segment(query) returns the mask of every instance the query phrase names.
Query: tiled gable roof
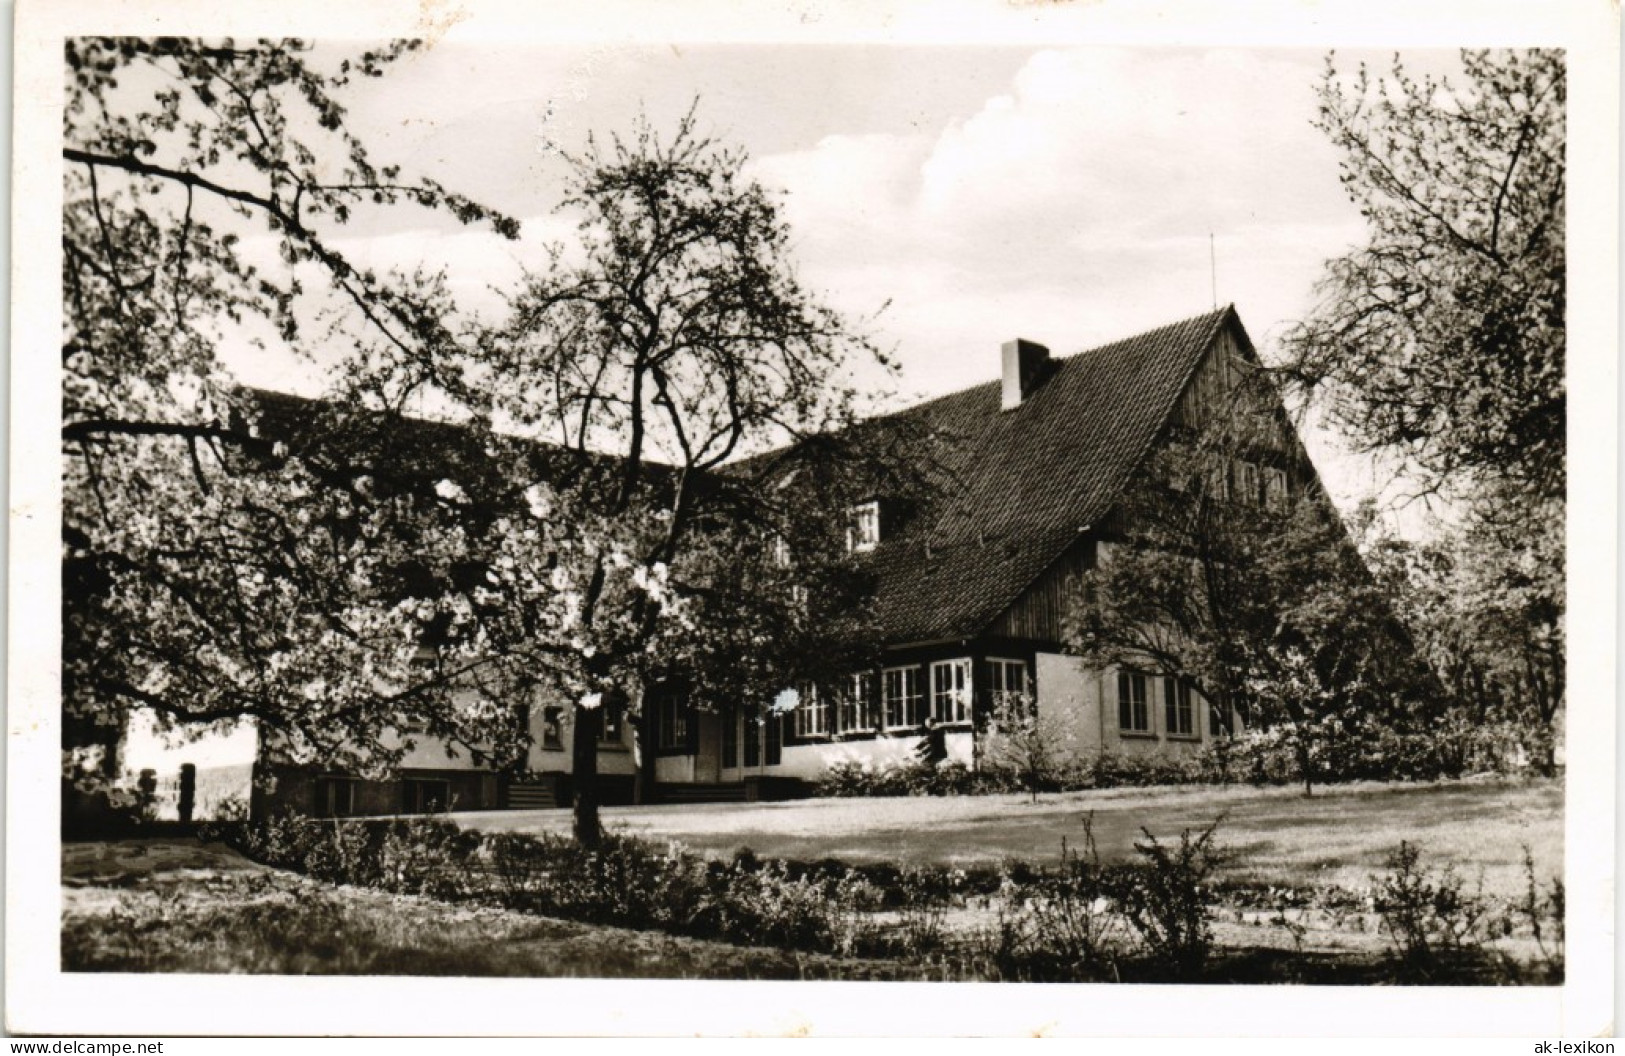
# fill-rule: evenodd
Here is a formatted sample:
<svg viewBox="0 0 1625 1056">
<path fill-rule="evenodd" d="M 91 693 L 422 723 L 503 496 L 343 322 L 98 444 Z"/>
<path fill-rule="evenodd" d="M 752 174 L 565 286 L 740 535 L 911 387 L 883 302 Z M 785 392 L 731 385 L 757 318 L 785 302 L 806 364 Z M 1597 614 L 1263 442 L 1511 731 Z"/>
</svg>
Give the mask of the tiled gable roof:
<svg viewBox="0 0 1625 1056">
<path fill-rule="evenodd" d="M 1001 410 L 1001 381 L 995 380 L 885 416 L 905 420 L 930 435 L 940 493 L 933 510 L 879 545 L 870 558 L 879 577 L 878 607 L 885 644 L 894 645 L 972 637 L 984 631 L 1091 526 L 1098 525 L 1115 506 L 1223 325 L 1241 326 L 1232 307 L 1228 307 L 1052 362 L 1041 384 L 1018 408 Z M 374 446 L 388 467 L 408 476 L 479 464 L 485 456 L 468 432 L 453 424 L 398 418 L 379 421 Z M 294 440 L 305 433 L 325 404 L 281 394 L 252 392 L 265 416 L 265 435 Z M 536 444 L 533 456 L 550 462 L 550 444 Z M 649 463 L 644 472 L 656 476 L 664 467 Z"/>
<path fill-rule="evenodd" d="M 944 480 L 936 514 L 881 544 L 873 557 L 880 580 L 879 611 L 888 645 L 973 637 L 1001 615 L 1086 529 L 1106 518 L 1166 423 L 1197 366 L 1235 310 L 1229 307 L 1051 362 L 1048 376 L 1020 406 L 1002 411 L 1000 381 L 988 382 L 897 413 L 923 425 L 933 435 Z"/>
</svg>

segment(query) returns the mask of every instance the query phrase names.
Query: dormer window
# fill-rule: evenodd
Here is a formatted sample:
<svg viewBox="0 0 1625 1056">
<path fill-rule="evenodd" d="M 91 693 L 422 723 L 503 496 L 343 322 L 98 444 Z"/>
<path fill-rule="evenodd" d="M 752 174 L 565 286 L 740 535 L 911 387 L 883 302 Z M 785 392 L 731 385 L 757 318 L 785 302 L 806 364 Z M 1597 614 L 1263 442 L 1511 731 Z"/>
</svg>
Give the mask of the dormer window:
<svg viewBox="0 0 1625 1056">
<path fill-rule="evenodd" d="M 871 550 L 880 542 L 880 512 L 878 500 L 856 505 L 852 511 L 851 524 L 848 529 L 848 552 L 859 552 Z"/>
</svg>

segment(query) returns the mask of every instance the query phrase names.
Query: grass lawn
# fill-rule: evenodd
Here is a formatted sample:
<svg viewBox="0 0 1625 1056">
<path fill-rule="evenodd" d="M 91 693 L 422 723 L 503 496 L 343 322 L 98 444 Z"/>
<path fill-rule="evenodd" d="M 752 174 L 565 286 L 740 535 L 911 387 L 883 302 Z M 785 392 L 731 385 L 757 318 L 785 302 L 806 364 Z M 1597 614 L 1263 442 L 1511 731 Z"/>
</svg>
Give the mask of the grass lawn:
<svg viewBox="0 0 1625 1056">
<path fill-rule="evenodd" d="M 1370 784 L 1331 788 L 1307 800 L 1295 789 L 1164 787 L 1051 795 L 1034 804 L 1019 796 L 869 799 L 608 809 L 609 827 L 724 857 L 747 845 L 759 856 L 864 864 L 990 866 L 1009 856 L 1042 866 L 1055 862 L 1064 837 L 1077 846 L 1089 815 L 1103 859 L 1129 860 L 1142 825 L 1164 840 L 1223 816 L 1218 843 L 1232 856 L 1223 879 L 1245 886 L 1208 888 L 1215 946 L 1204 981 L 1347 984 L 1401 981 L 1388 959 L 1389 939 L 1365 896 L 1311 889 L 1366 887 L 1402 839 L 1421 845 L 1425 869 L 1453 866 L 1498 914 L 1524 891 L 1523 846 L 1531 848 L 1542 883 L 1561 871 L 1563 798 L 1557 782 L 1474 781 L 1432 785 Z M 874 961 L 744 946 L 549 918 L 469 901 L 449 902 L 327 883 L 254 864 L 222 845 L 177 837 L 63 844 L 62 968 L 66 971 L 119 971 L 767 979 L 1013 978 L 996 959 L 1004 941 L 991 930 L 1017 901 L 983 890 L 937 905 L 944 944 L 902 948 Z M 1450 982 L 1549 982 L 1551 964 L 1532 932 L 1506 916 L 1508 930 L 1487 932 L 1483 958 L 1463 963 Z M 567 831 L 568 811 L 453 814 L 464 827 L 534 833 Z M 877 936 L 909 927 L 905 910 L 869 908 Z M 1103 923 L 1128 940 L 1128 922 Z"/>
<path fill-rule="evenodd" d="M 128 840 L 64 845 L 63 971 L 381 975 L 386 974 L 485 976 L 705 979 L 917 979 L 919 970 L 882 962 L 854 961 L 774 949 L 746 948 L 655 933 L 573 923 L 496 909 L 328 884 L 253 864 L 225 847 L 180 838 L 169 840 Z"/>
<path fill-rule="evenodd" d="M 778 803 L 604 808 L 606 826 L 635 835 L 676 840 L 707 854 L 727 855 L 744 846 L 760 855 L 805 860 L 834 858 L 853 863 L 979 865 L 1014 857 L 1042 864 L 1056 860 L 1064 837 L 1077 846 L 1083 816 L 1093 812 L 1095 836 L 1104 859 L 1128 859 L 1142 826 L 1162 838 L 1224 818 L 1217 839 L 1236 856 L 1227 878 L 1291 886 L 1310 884 L 1366 885 L 1403 839 L 1421 845 L 1426 865 L 1454 864 L 1471 882 L 1483 875 L 1485 893 L 1513 897 L 1523 889 L 1523 845 L 1531 848 L 1541 880 L 1562 874 L 1563 790 L 1560 781 L 1516 782 L 1486 780 L 1431 784 L 1365 783 L 1329 787 L 1306 799 L 1299 788 L 1181 787 L 1101 790 L 1041 796 L 1035 805 L 1024 796 L 823 799 Z M 466 813 L 452 816 L 466 827 L 517 832 L 568 832 L 567 810 Z"/>
</svg>

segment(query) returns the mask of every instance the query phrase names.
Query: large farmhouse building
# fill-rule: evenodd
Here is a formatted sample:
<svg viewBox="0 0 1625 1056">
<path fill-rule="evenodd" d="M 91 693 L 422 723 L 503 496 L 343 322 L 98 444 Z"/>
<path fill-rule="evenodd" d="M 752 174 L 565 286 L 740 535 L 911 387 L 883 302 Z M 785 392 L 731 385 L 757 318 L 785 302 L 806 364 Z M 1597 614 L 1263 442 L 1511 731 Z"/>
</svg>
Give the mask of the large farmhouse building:
<svg viewBox="0 0 1625 1056">
<path fill-rule="evenodd" d="M 1004 699 L 1018 694 L 1066 736 L 1070 751 L 1130 754 L 1191 752 L 1234 729 L 1235 718 L 1210 706 L 1192 684 L 1149 670 L 1094 670 L 1062 650 L 1069 583 L 1120 544 L 1122 503 L 1160 445 L 1195 431 L 1212 415 L 1232 412 L 1226 395 L 1259 361 L 1235 310 L 1229 307 L 1070 356 L 1053 358 L 1043 346 L 1019 339 L 1002 346 L 999 378 L 900 412 L 933 436 L 952 437 L 940 453 L 946 484 L 929 517 L 896 516 L 883 495 L 851 511 L 853 560 L 873 562 L 884 645 L 880 664 L 825 686 L 729 710 L 691 710 L 680 694 L 654 700 L 657 779 L 671 798 L 741 798 L 819 777 L 831 764 L 846 761 L 878 766 L 913 758 L 928 727 L 941 728 L 948 757 L 976 766 L 986 719 Z M 532 710 L 527 776 L 510 778 L 427 744 L 412 750 L 394 781 L 366 781 L 344 774 L 280 767 L 262 750 L 255 811 L 293 809 L 329 815 L 544 806 L 566 801 L 572 754 L 566 709 L 542 704 Z M 1229 501 L 1282 505 L 1293 491 L 1319 484 L 1278 404 L 1267 437 L 1218 468 Z M 600 734 L 598 769 L 606 802 L 629 796 L 637 762 L 631 726 L 611 710 Z"/>
</svg>

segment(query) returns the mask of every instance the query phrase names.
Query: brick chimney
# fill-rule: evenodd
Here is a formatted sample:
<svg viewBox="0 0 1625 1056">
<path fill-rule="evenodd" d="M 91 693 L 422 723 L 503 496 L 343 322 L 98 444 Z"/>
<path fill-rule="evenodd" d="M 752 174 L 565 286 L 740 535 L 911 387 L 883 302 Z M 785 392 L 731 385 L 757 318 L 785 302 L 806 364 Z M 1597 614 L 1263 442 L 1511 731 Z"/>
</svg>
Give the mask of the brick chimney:
<svg viewBox="0 0 1625 1056">
<path fill-rule="evenodd" d="M 1034 391 L 1042 380 L 1049 358 L 1049 349 L 1038 343 L 1019 338 L 1002 344 L 1002 409 L 1008 410 L 1018 406 Z"/>
</svg>

